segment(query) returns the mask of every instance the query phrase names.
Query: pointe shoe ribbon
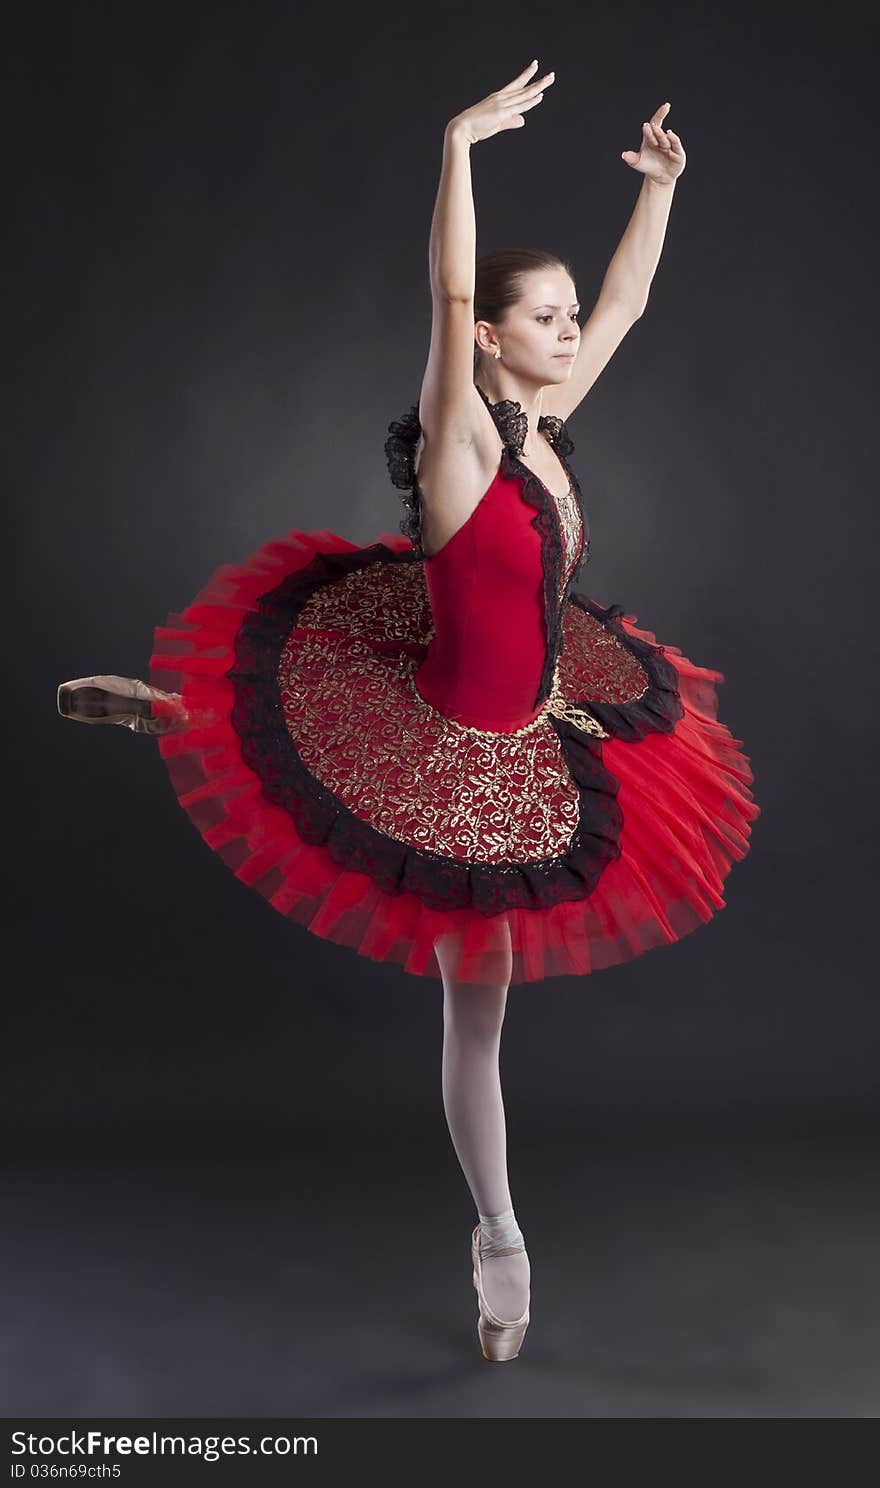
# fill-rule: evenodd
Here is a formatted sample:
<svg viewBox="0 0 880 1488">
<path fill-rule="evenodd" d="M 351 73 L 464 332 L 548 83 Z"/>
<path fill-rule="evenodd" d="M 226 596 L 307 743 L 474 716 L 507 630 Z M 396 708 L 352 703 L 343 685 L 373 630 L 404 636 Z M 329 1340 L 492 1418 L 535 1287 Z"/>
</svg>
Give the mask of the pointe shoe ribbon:
<svg viewBox="0 0 880 1488">
<path fill-rule="evenodd" d="M 479 1303 L 478 1334 L 484 1358 L 494 1361 L 504 1361 L 516 1358 L 520 1350 L 530 1319 L 530 1303 L 519 1319 L 508 1321 L 498 1318 L 489 1306 L 483 1293 L 480 1248 L 480 1224 L 476 1225 L 472 1237 L 473 1284 L 477 1292 Z M 517 1246 L 517 1250 L 525 1248 Z"/>
<path fill-rule="evenodd" d="M 57 688 L 57 708 L 60 715 L 85 723 L 126 726 L 136 733 L 158 735 L 178 731 L 188 726 L 188 717 L 180 694 L 166 692 L 139 679 L 106 674 L 62 681 Z M 158 700 L 169 705 L 169 713 L 157 713 L 151 705 Z M 131 703 L 129 708 L 108 708 L 108 704 Z"/>
</svg>

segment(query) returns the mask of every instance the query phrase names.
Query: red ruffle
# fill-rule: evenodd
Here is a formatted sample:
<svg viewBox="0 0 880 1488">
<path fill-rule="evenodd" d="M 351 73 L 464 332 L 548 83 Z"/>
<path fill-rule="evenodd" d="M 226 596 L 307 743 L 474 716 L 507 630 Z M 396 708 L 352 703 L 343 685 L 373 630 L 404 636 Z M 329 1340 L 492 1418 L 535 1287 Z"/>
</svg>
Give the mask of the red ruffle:
<svg viewBox="0 0 880 1488">
<path fill-rule="evenodd" d="M 619 784 L 618 800 L 624 816 L 620 856 L 607 867 L 588 898 L 486 917 L 471 909 L 432 911 L 411 893 L 388 894 L 368 876 L 335 863 L 326 846 L 307 843 L 298 834 L 289 813 L 265 798 L 258 775 L 243 761 L 240 740 L 230 720 L 234 688 L 225 675 L 235 662 L 234 641 L 239 625 L 258 597 L 322 552 L 349 553 L 361 546 L 325 530 L 293 531 L 266 543 L 241 563 L 221 565 L 186 609 L 155 628 L 149 678 L 155 687 L 182 694 L 189 721 L 187 729 L 156 737 L 176 796 L 200 834 L 242 882 L 259 891 L 275 909 L 315 934 L 376 961 L 394 962 L 412 974 L 440 978 L 433 942 L 446 931 L 459 937 L 459 978 L 471 982 L 494 981 L 509 929 L 513 985 L 565 974 L 585 975 L 680 939 L 724 908 L 723 883 L 733 864 L 745 857 L 752 823 L 760 811 L 752 795 L 753 774 L 741 744 L 716 717 L 722 673 L 695 665 L 676 647 L 663 643 L 665 658 L 676 668 L 684 715 L 671 734 L 651 733 L 635 744 L 612 738 L 602 741 L 603 762 Z M 397 553 L 410 549 L 408 538 L 385 532 L 375 539 Z M 628 633 L 657 646 L 653 633 L 637 628 L 635 614 L 620 617 Z"/>
</svg>

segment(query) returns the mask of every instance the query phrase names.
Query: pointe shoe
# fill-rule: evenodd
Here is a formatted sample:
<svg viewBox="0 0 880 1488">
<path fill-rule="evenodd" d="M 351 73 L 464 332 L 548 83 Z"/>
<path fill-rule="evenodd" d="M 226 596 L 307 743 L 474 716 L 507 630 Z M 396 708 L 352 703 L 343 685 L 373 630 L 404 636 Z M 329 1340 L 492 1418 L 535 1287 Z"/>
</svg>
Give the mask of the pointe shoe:
<svg viewBox="0 0 880 1488">
<path fill-rule="evenodd" d="M 138 733 L 156 735 L 174 732 L 187 727 L 187 714 L 183 707 L 180 694 L 165 692 L 138 679 L 111 675 L 99 675 L 61 682 L 57 690 L 57 709 L 61 716 L 92 724 L 123 725 Z M 174 715 L 156 715 L 151 705 L 156 698 L 175 705 Z M 120 703 L 128 705 L 122 709 L 111 705 Z"/>
<path fill-rule="evenodd" d="M 518 1356 L 530 1319 L 530 1303 L 520 1318 L 512 1321 L 501 1320 L 489 1307 L 483 1291 L 480 1249 L 480 1237 L 481 1227 L 479 1222 L 473 1231 L 472 1240 L 473 1281 L 479 1300 L 478 1334 L 484 1358 L 493 1361 L 504 1361 L 513 1359 Z M 524 1250 L 524 1246 L 511 1247 L 510 1252 Z"/>
</svg>

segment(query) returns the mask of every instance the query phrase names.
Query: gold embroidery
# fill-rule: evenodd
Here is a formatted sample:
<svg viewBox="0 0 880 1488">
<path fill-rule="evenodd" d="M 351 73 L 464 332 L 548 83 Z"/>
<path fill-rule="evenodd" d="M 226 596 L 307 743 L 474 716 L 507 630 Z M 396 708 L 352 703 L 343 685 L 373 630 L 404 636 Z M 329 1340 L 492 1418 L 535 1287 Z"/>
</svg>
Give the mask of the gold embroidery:
<svg viewBox="0 0 880 1488">
<path fill-rule="evenodd" d="M 417 694 L 413 684 L 414 658 L 383 656 L 357 639 L 292 630 L 282 651 L 278 675 L 281 703 L 288 731 L 307 769 L 354 813 L 383 834 L 416 847 L 468 862 L 490 864 L 546 862 L 567 852 L 580 818 L 579 791 L 570 774 L 558 736 L 543 713 L 517 733 L 478 731 L 446 718 Z"/>
<path fill-rule="evenodd" d="M 433 621 L 422 566 L 419 562 L 395 563 L 380 560 L 353 571 L 318 588 L 302 608 L 297 623 L 299 627 L 306 629 L 337 630 L 373 642 L 400 641 L 426 643 L 433 634 Z"/>
<path fill-rule="evenodd" d="M 651 682 L 645 667 L 599 619 L 571 601 L 566 607 L 563 619 L 564 649 L 559 661 L 558 669 L 562 690 L 567 697 L 587 702 L 591 701 L 620 704 L 636 701 L 645 695 Z"/>
<path fill-rule="evenodd" d="M 564 555 L 564 567 L 567 577 L 580 548 L 582 529 L 582 523 L 576 495 L 571 482 L 563 499 L 555 498 L 563 537 Z"/>
<path fill-rule="evenodd" d="M 282 649 L 278 671 L 279 693 L 287 730 L 308 771 L 355 814 L 388 837 L 431 852 L 472 863 L 546 865 L 568 850 L 580 816 L 579 794 L 550 715 L 602 740 L 610 735 L 588 709 L 590 701 L 625 703 L 643 697 L 649 686 L 648 672 L 635 656 L 585 608 L 569 602 L 563 616 L 564 650 L 555 668 L 551 691 L 533 719 L 515 731 L 483 730 L 446 717 L 418 694 L 414 676 L 420 661 L 405 648 L 416 646 L 421 652 L 433 634 L 423 564 L 378 561 L 321 586 L 306 602 Z M 570 525 L 577 507 L 575 501 L 560 518 L 565 543 L 579 542 L 579 527 Z"/>
<path fill-rule="evenodd" d="M 554 689 L 550 701 L 550 711 L 557 717 L 598 738 L 608 738 L 609 734 L 594 716 L 582 707 L 578 707 L 564 699 L 558 689 Z"/>
</svg>

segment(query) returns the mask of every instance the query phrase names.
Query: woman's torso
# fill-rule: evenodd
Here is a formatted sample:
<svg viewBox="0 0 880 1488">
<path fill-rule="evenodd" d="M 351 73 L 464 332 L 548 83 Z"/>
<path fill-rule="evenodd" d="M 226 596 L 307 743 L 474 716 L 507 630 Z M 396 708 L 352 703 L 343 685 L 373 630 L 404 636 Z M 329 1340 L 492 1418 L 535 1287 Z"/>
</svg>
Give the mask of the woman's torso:
<svg viewBox="0 0 880 1488">
<path fill-rule="evenodd" d="M 488 429 L 480 440 L 426 461 L 423 437 L 419 438 L 413 467 L 419 495 L 425 580 L 433 617 L 434 636 L 415 677 L 419 694 L 446 716 L 482 729 L 515 729 L 532 719 L 547 658 L 548 637 L 556 628 L 557 614 L 548 626 L 547 607 L 558 603 L 581 554 L 584 537 L 578 499 L 564 463 L 541 431 L 531 442 L 529 459 L 505 460 L 505 441 L 487 408 Z M 558 547 L 559 568 L 552 586 L 548 586 L 548 551 Z M 540 504 L 523 497 L 525 483 L 538 487 Z M 439 492 L 454 493 L 439 511 Z"/>
</svg>

